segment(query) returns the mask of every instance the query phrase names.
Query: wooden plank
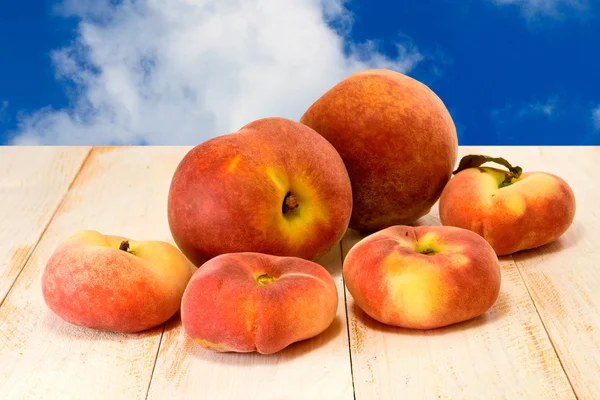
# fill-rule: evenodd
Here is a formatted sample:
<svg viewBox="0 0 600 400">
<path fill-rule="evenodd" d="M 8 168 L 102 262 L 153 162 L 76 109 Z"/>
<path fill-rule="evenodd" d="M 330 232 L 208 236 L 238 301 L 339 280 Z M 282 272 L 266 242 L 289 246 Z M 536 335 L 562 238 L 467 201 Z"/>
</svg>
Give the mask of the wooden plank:
<svg viewBox="0 0 600 400">
<path fill-rule="evenodd" d="M 188 148 L 176 147 L 136 147 L 132 148 L 94 148 L 83 168 L 5 301 L 0 310 L 0 390 L 2 399 L 94 399 L 145 399 L 162 332 L 162 326 L 137 334 L 120 334 L 101 332 L 69 325 L 56 317 L 44 304 L 40 286 L 40 279 L 45 263 L 58 241 L 80 229 L 91 229 L 137 239 L 170 240 L 166 211 L 167 193 L 173 172 Z"/>
<path fill-rule="evenodd" d="M 7 294 L 39 239 L 84 161 L 90 151 L 89 147 L 16 147 L 2 146 L 0 152 L 0 305 Z"/>
<path fill-rule="evenodd" d="M 600 290 L 600 198 L 600 189 L 596 182 L 600 168 L 600 148 L 586 147 L 549 147 L 540 149 L 539 157 L 531 157 L 528 162 L 533 168 L 546 170 L 560 176 L 570 184 L 575 194 L 577 207 L 575 219 L 570 229 L 556 242 L 537 249 L 516 253 L 513 257 L 526 284 L 574 389 L 580 399 L 600 399 Z"/>
<path fill-rule="evenodd" d="M 371 319 L 354 304 L 351 295 L 347 292 L 352 360 L 356 399 L 378 398 L 453 399 L 473 398 L 500 399 L 571 399 L 575 396 L 520 274 L 511 257 L 503 257 L 501 261 L 503 283 L 498 301 L 485 315 L 467 322 L 431 331 L 409 330 L 387 326 Z M 539 154 L 539 148 L 522 148 L 518 155 L 512 148 L 461 148 L 460 155 L 475 153 L 506 156 L 512 158 L 530 157 Z M 342 243 L 344 255 L 362 236 L 351 230 Z M 418 225 L 440 225 L 436 205 L 431 213 L 420 221 Z"/>
<path fill-rule="evenodd" d="M 340 246 L 336 247 L 318 262 L 329 270 L 337 284 L 340 300 L 336 319 L 329 329 L 317 337 L 291 345 L 280 352 L 270 355 L 262 355 L 255 353 L 216 353 L 198 347 L 185 333 L 178 318 L 170 321 L 167 325 L 149 392 L 149 399 L 183 398 L 232 399 L 353 399 L 353 393 L 348 346 L 347 327 L 341 267 Z"/>
<path fill-rule="evenodd" d="M 502 258 L 503 282 L 501 297 L 489 313 L 473 321 L 434 331 L 407 331 L 379 324 L 358 311 L 348 293 L 348 325 L 342 308 L 338 311 L 339 325 L 318 338 L 294 345 L 278 355 L 234 354 L 214 354 L 198 348 L 185 337 L 177 317 L 169 321 L 150 390 L 151 398 L 174 398 L 205 394 L 239 394 L 238 398 L 251 398 L 259 392 L 265 398 L 322 398 L 347 398 L 352 395 L 346 329 L 350 330 L 352 359 L 357 398 L 482 398 L 571 398 L 575 398 L 556 356 L 556 351 L 580 399 L 599 398 L 600 316 L 599 275 L 597 271 L 600 217 L 596 203 L 600 193 L 594 184 L 600 161 L 600 150 L 592 148 L 483 148 L 461 148 L 461 154 L 478 153 L 505 156 L 527 169 L 542 169 L 563 176 L 573 187 L 579 204 L 576 220 L 569 232 L 555 244 Z M 109 150 L 95 149 L 0 309 L 0 391 L 2 399 L 53 398 L 145 398 L 162 331 L 160 327 L 142 334 L 120 335 L 95 332 L 61 323 L 44 305 L 38 283 L 44 263 L 59 239 L 80 228 L 93 229 L 135 237 L 171 241 L 166 221 L 166 193 L 172 172 L 187 148 L 141 148 Z M 323 262 L 334 274 L 343 300 L 339 260 L 333 251 Z M 419 224 L 439 224 L 435 207 Z M 343 243 L 345 253 L 360 237 L 351 231 Z M 0 178 L 1 188 L 16 186 L 8 173 Z M 23 219 L 2 226 L 20 226 Z M 0 167 L 6 158 L 0 152 Z M 36 190 L 39 197 L 51 197 Z M 47 178 L 40 173 L 40 183 Z M 39 179 L 32 173 L 28 179 Z M 3 222 L 11 219 L 9 212 Z"/>
</svg>

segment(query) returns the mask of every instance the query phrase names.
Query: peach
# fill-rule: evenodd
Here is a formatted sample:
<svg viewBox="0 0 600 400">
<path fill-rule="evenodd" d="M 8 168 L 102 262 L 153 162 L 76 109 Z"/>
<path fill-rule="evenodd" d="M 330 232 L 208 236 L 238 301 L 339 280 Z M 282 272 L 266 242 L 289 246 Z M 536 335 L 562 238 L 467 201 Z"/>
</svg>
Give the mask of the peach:
<svg viewBox="0 0 600 400">
<path fill-rule="evenodd" d="M 336 284 L 327 270 L 317 263 L 296 257 L 284 257 L 255 253 L 233 253 L 218 256 L 210 260 L 195 272 L 187 287 L 182 300 L 181 311 L 182 322 L 187 335 L 204 348 L 222 352 L 256 352 L 266 354 L 278 352 L 292 343 L 314 337 L 325 331 L 335 319 L 338 301 Z"/>
<path fill-rule="evenodd" d="M 312 128 L 326 138 L 337 150 L 343 159 L 351 180 L 354 204 L 349 227 L 364 232 L 373 232 L 393 225 L 410 224 L 428 213 L 439 197 L 452 172 L 456 162 L 458 141 L 454 123 L 444 104 L 434 92 L 421 82 L 397 72 L 385 70 L 366 70 L 349 76 L 330 89 L 312 104 L 300 118 L 300 122 Z"/>
<path fill-rule="evenodd" d="M 357 306 L 374 319 L 385 324 L 414 329 L 433 329 L 472 319 L 486 312 L 495 302 L 499 294 L 501 282 L 501 272 L 498 260 L 491 246 L 480 236 L 468 230 L 454 227 L 434 226 L 393 226 L 365 237 L 348 252 L 343 265 L 343 274 L 346 286 Z"/>
<path fill-rule="evenodd" d="M 505 159 L 496 159 L 485 156 L 469 155 L 462 159 L 456 174 L 450 181 L 442 193 L 439 204 L 440 219 L 442 224 L 464 228 L 477 233 L 487 240 L 499 256 L 511 254 L 522 250 L 534 248 L 550 243 L 566 232 L 574 220 L 576 205 L 574 194 L 568 183 L 558 176 L 545 172 L 530 172 L 522 173 L 521 167 L 513 167 Z M 503 163 L 509 170 L 479 166 L 488 160 Z"/>
<path fill-rule="evenodd" d="M 172 179 L 168 199 L 168 221 L 174 240 L 185 255 L 197 266 L 220 254 L 243 252 L 256 252 L 281 256 L 290 256 L 316 260 L 341 239 L 347 228 L 352 208 L 352 194 L 350 181 L 342 160 L 332 145 L 311 129 L 297 122 L 282 118 L 265 118 L 250 123 L 235 133 L 213 138 L 193 148 L 179 164 Z"/>
<path fill-rule="evenodd" d="M 42 289 L 44 301 L 53 313 L 68 323 L 94 329 L 119 332 L 138 332 L 157 326 L 172 317 L 179 309 L 184 290 L 192 275 L 192 265 L 175 246 L 165 242 L 155 241 L 135 241 L 119 236 L 106 235 L 90 230 L 79 231 L 60 242 L 48 260 L 42 275 Z"/>
</svg>

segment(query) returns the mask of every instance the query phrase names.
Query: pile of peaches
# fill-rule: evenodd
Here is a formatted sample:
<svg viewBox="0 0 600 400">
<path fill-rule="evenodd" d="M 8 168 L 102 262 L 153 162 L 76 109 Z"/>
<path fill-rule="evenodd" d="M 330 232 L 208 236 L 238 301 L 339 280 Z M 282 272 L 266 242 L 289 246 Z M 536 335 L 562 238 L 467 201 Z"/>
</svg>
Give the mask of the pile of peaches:
<svg viewBox="0 0 600 400">
<path fill-rule="evenodd" d="M 42 279 L 42 291 L 47 306 L 64 321 L 87 328 L 123 332 L 139 332 L 163 323 L 179 311 L 185 332 L 202 347 L 218 351 L 275 353 L 295 342 L 314 337 L 325 331 L 335 319 L 339 299 L 336 284 L 329 272 L 316 261 L 332 249 L 350 228 L 366 235 L 349 252 L 343 263 L 343 281 L 358 306 L 369 316 L 385 324 L 414 329 L 433 329 L 472 319 L 486 312 L 496 302 L 502 281 L 498 256 L 548 244 L 564 234 L 575 217 L 575 194 L 564 180 L 547 172 L 524 172 L 504 159 L 480 155 L 467 155 L 457 165 L 458 143 L 455 125 L 445 105 L 431 89 L 413 78 L 389 70 L 368 70 L 349 75 L 317 99 L 297 121 L 277 117 L 255 120 L 235 132 L 207 140 L 187 152 L 174 172 L 168 195 L 168 222 L 175 245 L 158 241 L 136 241 L 84 229 L 60 242 L 46 264 Z M 441 226 L 416 225 L 438 201 Z"/>
</svg>

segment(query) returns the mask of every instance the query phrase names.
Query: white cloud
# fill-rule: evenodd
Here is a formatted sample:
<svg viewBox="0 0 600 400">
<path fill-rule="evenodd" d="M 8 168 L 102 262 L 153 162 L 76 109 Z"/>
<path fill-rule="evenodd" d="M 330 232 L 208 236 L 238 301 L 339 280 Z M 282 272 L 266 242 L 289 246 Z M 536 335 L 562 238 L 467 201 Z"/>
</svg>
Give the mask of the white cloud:
<svg viewBox="0 0 600 400">
<path fill-rule="evenodd" d="M 344 5 L 344 0 L 127 0 L 115 6 L 114 1 L 69 0 L 61 6 L 61 12 L 81 19 L 76 40 L 71 46 L 55 51 L 52 58 L 59 78 L 68 83 L 72 102 L 68 109 L 45 108 L 22 118 L 12 143 L 21 144 L 106 144 L 117 143 L 182 144 L 193 145 L 211 137 L 235 131 L 252 120 L 269 116 L 280 116 L 297 120 L 308 106 L 322 93 L 352 72 L 368 68 L 387 68 L 406 73 L 424 58 L 409 40 L 402 39 L 397 43 L 398 55 L 391 58 L 381 53 L 374 42 L 350 43 L 346 37 L 352 23 L 352 15 Z"/>
<path fill-rule="evenodd" d="M 559 99 L 555 95 L 543 101 L 536 101 L 531 103 L 518 105 L 509 104 L 502 108 L 492 110 L 492 116 L 498 120 L 515 119 L 520 119 L 528 117 L 541 117 L 552 118 L 561 111 L 558 109 L 559 103 Z"/>
<path fill-rule="evenodd" d="M 593 110 L 592 111 L 592 117 L 595 129 L 596 129 L 600 130 L 600 105 L 599 105 Z"/>
<path fill-rule="evenodd" d="M 588 10 L 590 2 L 589 0 L 491 0 L 496 4 L 502 6 L 507 5 L 520 6 L 525 17 L 529 18 L 540 17 L 538 16 L 560 18 L 567 14 L 578 13 Z"/>
<path fill-rule="evenodd" d="M 557 106 L 558 100 L 556 97 L 552 97 L 542 102 L 535 102 L 527 105 L 520 108 L 518 112 L 518 116 L 521 117 L 532 115 L 539 115 L 547 117 L 551 117 L 555 114 Z"/>
<path fill-rule="evenodd" d="M 6 116 L 7 112 L 8 104 L 9 104 L 7 100 L 3 100 L 1 101 L 0 102 L 0 122 L 4 121 L 6 119 L 7 115 Z"/>
</svg>

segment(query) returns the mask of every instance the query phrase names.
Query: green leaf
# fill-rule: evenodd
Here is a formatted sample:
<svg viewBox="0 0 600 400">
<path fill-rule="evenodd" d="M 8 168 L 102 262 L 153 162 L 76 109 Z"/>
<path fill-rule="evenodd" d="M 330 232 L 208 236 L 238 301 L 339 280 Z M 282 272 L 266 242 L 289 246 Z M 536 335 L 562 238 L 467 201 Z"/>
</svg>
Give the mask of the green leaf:
<svg viewBox="0 0 600 400">
<path fill-rule="evenodd" d="M 499 164 L 507 168 L 510 172 L 514 178 L 519 178 L 522 172 L 522 168 L 518 166 L 513 167 L 506 159 L 497 157 L 492 157 L 485 155 L 470 154 L 472 155 L 467 155 L 462 158 L 457 169 L 452 174 L 456 174 L 464 170 L 470 168 L 476 168 L 482 165 L 487 162 L 494 162 Z"/>
</svg>

